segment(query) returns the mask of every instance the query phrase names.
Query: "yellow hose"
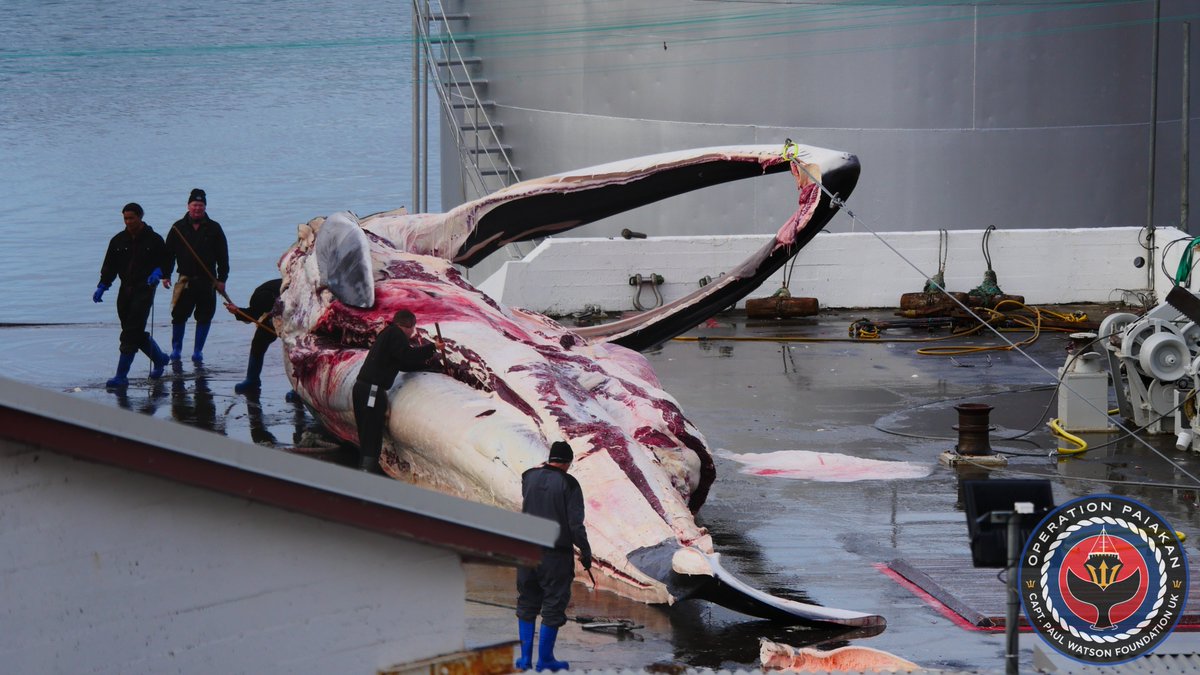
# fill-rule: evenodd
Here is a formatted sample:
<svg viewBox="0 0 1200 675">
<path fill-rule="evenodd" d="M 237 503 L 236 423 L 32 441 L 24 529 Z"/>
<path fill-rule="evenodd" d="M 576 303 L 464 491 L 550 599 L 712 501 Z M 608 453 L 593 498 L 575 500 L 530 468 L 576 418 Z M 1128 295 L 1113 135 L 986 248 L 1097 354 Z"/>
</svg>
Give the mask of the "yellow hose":
<svg viewBox="0 0 1200 675">
<path fill-rule="evenodd" d="M 1082 453 L 1088 449 L 1087 443 L 1078 437 L 1071 434 L 1062 428 L 1059 418 L 1049 420 L 1048 425 L 1055 435 L 1075 445 L 1075 448 L 1068 448 L 1060 447 L 1057 449 L 1059 454 L 1072 455 Z"/>
<path fill-rule="evenodd" d="M 1011 322 L 1032 331 L 1032 335 L 1024 341 L 1003 345 L 964 347 L 929 347 L 918 349 L 917 354 L 936 356 L 953 356 L 992 351 L 1006 351 L 1030 344 L 1037 340 L 1043 330 L 1051 330 L 1059 332 L 1071 332 L 1072 329 L 1061 328 L 1047 329 L 1042 326 L 1043 317 L 1048 316 L 1066 323 L 1082 323 L 1088 319 L 1083 313 L 1065 314 L 1026 305 L 1013 300 L 1003 300 L 992 308 L 982 307 L 975 308 L 978 312 L 987 316 L 988 323 Z M 1006 314 L 998 310 L 1007 306 L 1014 306 L 1018 309 L 1030 312 L 1032 317 L 1015 314 Z M 955 334 L 955 336 L 965 336 L 981 329 L 984 324 L 980 324 L 971 330 Z M 1000 329 L 1005 332 L 1021 329 Z"/>
</svg>

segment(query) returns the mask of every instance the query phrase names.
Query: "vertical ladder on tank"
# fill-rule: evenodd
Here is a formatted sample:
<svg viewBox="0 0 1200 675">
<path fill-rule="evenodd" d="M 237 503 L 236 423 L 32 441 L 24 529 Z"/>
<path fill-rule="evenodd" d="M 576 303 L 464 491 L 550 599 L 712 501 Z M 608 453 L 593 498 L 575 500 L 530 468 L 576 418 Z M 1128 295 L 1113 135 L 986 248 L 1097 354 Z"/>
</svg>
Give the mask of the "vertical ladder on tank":
<svg viewBox="0 0 1200 675">
<path fill-rule="evenodd" d="M 501 141 L 502 124 L 492 118 L 496 103 L 485 97 L 489 82 L 481 76 L 482 61 L 480 57 L 468 54 L 475 39 L 468 35 L 455 35 L 463 32 L 470 17 L 468 13 L 447 13 L 443 3 L 430 0 L 413 0 L 414 36 L 414 72 L 423 80 L 432 69 L 436 75 L 428 80 L 434 87 L 460 156 L 464 190 L 474 192 L 462 195 L 463 200 L 478 198 L 519 181 L 519 171 L 513 164 L 511 158 L 512 148 Z M 424 104 L 415 100 L 413 105 Z"/>
</svg>

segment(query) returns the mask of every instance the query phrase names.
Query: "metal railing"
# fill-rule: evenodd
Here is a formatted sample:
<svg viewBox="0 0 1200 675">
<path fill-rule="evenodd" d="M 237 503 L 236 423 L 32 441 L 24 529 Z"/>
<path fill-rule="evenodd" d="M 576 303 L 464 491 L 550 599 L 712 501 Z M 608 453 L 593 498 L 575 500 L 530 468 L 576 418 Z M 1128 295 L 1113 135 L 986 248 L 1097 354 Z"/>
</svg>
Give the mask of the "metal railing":
<svg viewBox="0 0 1200 675">
<path fill-rule="evenodd" d="M 495 104 L 483 98 L 480 90 L 487 86 L 487 81 L 472 77 L 472 72 L 481 62 L 481 58 L 463 54 L 462 43 L 473 40 L 470 36 L 456 37 L 450 23 L 464 21 L 470 17 L 466 14 L 447 14 L 440 3 L 427 0 L 412 0 L 414 35 L 417 57 L 414 63 L 414 81 L 434 68 L 437 77 L 430 77 L 460 156 L 464 186 L 470 185 L 477 198 L 518 181 L 520 177 L 510 158 L 510 148 L 502 144 L 499 134 L 500 125 L 492 120 L 487 110 Z M 414 137 L 414 143 L 420 146 L 420 141 Z"/>
</svg>

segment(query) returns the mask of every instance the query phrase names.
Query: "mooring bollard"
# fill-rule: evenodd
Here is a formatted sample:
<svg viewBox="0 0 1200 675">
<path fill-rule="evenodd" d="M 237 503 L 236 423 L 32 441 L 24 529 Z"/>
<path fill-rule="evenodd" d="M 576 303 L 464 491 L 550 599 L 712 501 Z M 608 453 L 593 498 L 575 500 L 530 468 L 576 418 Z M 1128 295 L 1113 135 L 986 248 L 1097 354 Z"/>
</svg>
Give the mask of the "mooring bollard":
<svg viewBox="0 0 1200 675">
<path fill-rule="evenodd" d="M 987 404 L 975 403 L 965 403 L 954 406 L 959 414 L 959 423 L 954 428 L 958 430 L 959 434 L 957 449 L 958 455 L 977 456 L 991 455 L 993 451 L 990 444 L 989 433 L 991 429 L 989 415 L 993 407 Z"/>
</svg>

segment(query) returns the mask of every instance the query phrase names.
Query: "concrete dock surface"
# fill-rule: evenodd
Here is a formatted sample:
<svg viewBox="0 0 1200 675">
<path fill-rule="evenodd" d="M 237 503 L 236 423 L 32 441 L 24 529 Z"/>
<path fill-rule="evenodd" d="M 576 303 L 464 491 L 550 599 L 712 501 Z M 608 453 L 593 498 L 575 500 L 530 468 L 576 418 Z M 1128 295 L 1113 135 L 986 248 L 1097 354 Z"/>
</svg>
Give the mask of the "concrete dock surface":
<svg viewBox="0 0 1200 675">
<path fill-rule="evenodd" d="M 922 340 L 945 336 L 945 329 L 891 328 L 874 340 L 850 339 L 847 327 L 858 318 L 889 319 L 890 310 L 823 312 L 815 318 L 750 321 L 741 313 L 724 314 L 646 354 L 662 382 L 705 436 L 715 457 L 718 478 L 697 520 L 709 529 L 725 566 L 753 586 L 794 600 L 882 615 L 888 624 L 885 630 L 851 632 L 780 626 L 695 600 L 669 607 L 649 606 L 577 585 L 557 652 L 574 670 L 664 668 L 757 669 L 760 639 L 829 649 L 850 644 L 881 649 L 933 670 L 1003 672 L 1005 643 L 1003 629 L 974 627 L 961 614 L 894 574 L 892 562 L 934 560 L 971 566 L 960 478 L 1047 478 L 1058 505 L 1082 495 L 1109 493 L 1141 500 L 1189 537 L 1186 550 L 1193 560 L 1200 516 L 1200 456 L 1175 450 L 1172 435 L 1080 434 L 1094 449 L 1072 457 L 1052 456 L 1059 443 L 1045 425 L 1056 415 L 1056 372 L 1066 359 L 1067 333 L 1045 332 L 1025 348 L 928 357 L 916 351 L 928 345 L 1001 346 L 995 334 L 929 343 Z M 279 345 L 268 352 L 260 395 L 247 398 L 232 391 L 243 375 L 252 329 L 221 317 L 212 329 L 202 369 L 185 359 L 182 368 L 157 381 L 148 381 L 149 361 L 139 356 L 125 392 L 108 392 L 103 385 L 116 366 L 118 325 L 114 323 L 0 326 L 5 376 L 323 461 L 346 462 L 354 451 L 329 439 L 303 406 L 288 402 Z M 516 639 L 514 570 L 469 564 L 468 616 L 471 647 Z M 989 404 L 992 449 L 1009 460 L 1000 470 L 944 466 L 938 457 L 956 446 L 957 403 Z M 1001 570 L 975 571 L 970 589 L 950 589 L 966 610 L 989 614 L 1005 602 Z M 748 458 L 769 454 L 774 463 L 808 457 L 819 465 L 752 473 Z M 1181 628 L 1156 653 L 1197 652 L 1196 634 Z M 1037 635 L 1021 633 L 1021 670 L 1033 670 Z M 596 631 L 583 628 L 592 617 L 625 620 L 636 629 Z M 841 468 L 847 457 L 881 462 L 821 472 L 823 462 Z M 1083 307 L 1097 322 L 1111 307 Z M 169 326 L 154 328 L 160 344 L 169 341 Z M 1014 342 L 1030 335 L 1011 333 Z"/>
</svg>

